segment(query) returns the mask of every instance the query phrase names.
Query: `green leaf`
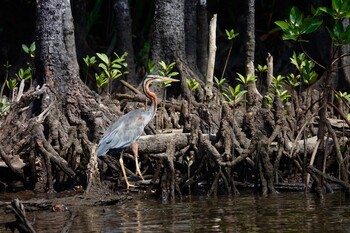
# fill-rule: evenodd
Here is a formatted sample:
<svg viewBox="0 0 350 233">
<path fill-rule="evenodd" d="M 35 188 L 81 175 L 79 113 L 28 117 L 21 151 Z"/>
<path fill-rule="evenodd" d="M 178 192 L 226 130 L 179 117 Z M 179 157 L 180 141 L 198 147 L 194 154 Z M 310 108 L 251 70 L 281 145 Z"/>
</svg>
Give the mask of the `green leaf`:
<svg viewBox="0 0 350 233">
<path fill-rule="evenodd" d="M 153 73 L 156 67 L 156 63 L 151 60 L 148 60 L 147 63 L 147 73 Z"/>
<path fill-rule="evenodd" d="M 119 64 L 115 63 L 114 64 L 113 63 L 111 67 L 115 69 L 120 69 L 123 67 Z"/>
<path fill-rule="evenodd" d="M 34 52 L 36 50 L 36 46 L 34 41 L 30 46 L 30 51 Z"/>
<path fill-rule="evenodd" d="M 213 76 L 214 80 L 217 85 L 219 84 L 219 82 L 218 78 L 214 76 L 214 78 Z"/>
<path fill-rule="evenodd" d="M 226 83 L 226 78 L 222 78 L 222 80 L 221 78 L 219 84 L 222 85 Z"/>
<path fill-rule="evenodd" d="M 197 89 L 199 85 L 199 81 L 198 83 L 195 79 L 186 79 L 187 86 L 188 86 L 191 91 L 193 91 Z"/>
<path fill-rule="evenodd" d="M 317 30 L 322 23 L 323 21 L 319 19 L 308 18 L 304 18 L 306 19 L 303 22 L 303 28 L 304 28 L 302 33 L 311 33 Z"/>
<path fill-rule="evenodd" d="M 297 41 L 299 36 L 295 34 L 283 34 L 282 37 L 283 40 L 290 40 Z"/>
<path fill-rule="evenodd" d="M 95 73 L 96 83 L 98 87 L 98 88 L 102 88 L 104 86 L 109 83 L 109 79 L 105 76 L 105 73 L 101 73 L 100 75 L 96 74 Z"/>
<path fill-rule="evenodd" d="M 332 9 L 338 13 L 339 13 L 341 8 L 342 2 L 341 0 L 332 0 Z"/>
<path fill-rule="evenodd" d="M 96 53 L 96 54 L 105 64 L 109 64 L 110 63 L 109 60 L 108 56 L 106 54 L 100 53 Z"/>
<path fill-rule="evenodd" d="M 257 76 L 253 75 L 248 75 L 246 82 L 247 80 L 247 84 L 252 83 L 257 81 Z"/>
<path fill-rule="evenodd" d="M 11 92 L 14 88 L 15 88 L 18 83 L 17 79 L 11 79 L 7 80 L 7 86 Z"/>
<path fill-rule="evenodd" d="M 29 53 L 29 49 L 27 45 L 23 44 L 22 43 L 22 48 L 24 51 L 24 52 L 28 54 Z"/>
<path fill-rule="evenodd" d="M 231 96 L 224 92 L 222 94 L 227 101 L 228 102 L 234 101 L 231 99 Z"/>
<path fill-rule="evenodd" d="M 340 13 L 345 13 L 345 15 L 350 13 L 350 2 L 347 0 L 346 0 L 342 2 L 340 11 L 342 12 Z"/>
<path fill-rule="evenodd" d="M 258 67 L 254 70 L 259 73 L 267 72 L 268 68 L 267 65 L 261 66 L 263 65 L 258 64 Z"/>
<path fill-rule="evenodd" d="M 244 76 L 239 73 L 237 73 L 238 76 L 237 81 L 238 81 L 245 85 L 247 84 L 246 79 Z"/>
<path fill-rule="evenodd" d="M 172 72 L 167 75 L 169 77 L 173 77 L 178 75 L 180 73 L 176 72 Z"/>
<path fill-rule="evenodd" d="M 225 31 L 228 39 L 231 40 L 238 36 L 239 34 L 240 33 L 236 33 L 235 34 L 234 29 L 231 29 L 229 32 L 226 28 Z"/>
<path fill-rule="evenodd" d="M 319 7 L 316 12 L 316 16 L 320 15 L 322 11 L 323 12 L 325 13 L 328 14 L 334 18 L 335 18 L 336 14 L 333 10 L 326 7 Z"/>
<path fill-rule="evenodd" d="M 290 28 L 289 24 L 287 22 L 283 21 L 275 21 L 275 24 L 280 27 L 283 31 L 288 31 Z"/>
<path fill-rule="evenodd" d="M 234 97 L 236 89 L 236 88 L 231 87 L 233 86 L 229 86 L 229 90 L 231 95 Z M 237 86 L 239 86 L 238 84 Z"/>
<path fill-rule="evenodd" d="M 89 66 L 89 61 L 88 56 L 82 59 L 84 60 L 84 61 L 87 66 Z"/>
<path fill-rule="evenodd" d="M 293 6 L 290 12 L 290 23 L 295 26 L 297 27 L 300 26 L 300 25 L 302 21 L 303 15 L 298 8 Z"/>
<path fill-rule="evenodd" d="M 326 29 L 328 33 L 331 38 L 332 41 L 336 41 L 337 40 L 336 36 L 335 36 L 330 28 L 326 27 Z"/>
<path fill-rule="evenodd" d="M 101 63 L 97 66 L 102 69 L 106 72 L 108 72 L 108 68 L 106 64 L 102 63 Z"/>
<path fill-rule="evenodd" d="M 234 88 L 234 93 L 239 93 L 240 91 L 240 85 L 236 85 L 235 90 Z M 230 85 L 230 87 L 231 87 L 231 86 Z"/>
<path fill-rule="evenodd" d="M 166 70 L 167 66 L 165 62 L 164 61 L 160 61 L 159 64 L 163 70 Z"/>
<path fill-rule="evenodd" d="M 342 22 L 338 21 L 334 26 L 333 31 L 334 32 L 334 36 L 339 39 L 340 35 L 342 34 L 344 30 Z"/>
</svg>

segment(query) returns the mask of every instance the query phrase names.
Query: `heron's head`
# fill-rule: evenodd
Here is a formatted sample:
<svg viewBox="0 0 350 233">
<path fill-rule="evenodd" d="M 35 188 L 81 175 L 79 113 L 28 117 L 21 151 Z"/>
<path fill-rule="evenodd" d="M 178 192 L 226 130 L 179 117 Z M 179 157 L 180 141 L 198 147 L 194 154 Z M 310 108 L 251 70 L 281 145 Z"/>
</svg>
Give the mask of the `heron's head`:
<svg viewBox="0 0 350 233">
<path fill-rule="evenodd" d="M 148 79 L 152 81 L 153 82 L 171 83 L 172 82 L 179 82 L 180 80 L 167 77 L 158 75 L 147 75 L 145 79 L 145 80 Z"/>
</svg>

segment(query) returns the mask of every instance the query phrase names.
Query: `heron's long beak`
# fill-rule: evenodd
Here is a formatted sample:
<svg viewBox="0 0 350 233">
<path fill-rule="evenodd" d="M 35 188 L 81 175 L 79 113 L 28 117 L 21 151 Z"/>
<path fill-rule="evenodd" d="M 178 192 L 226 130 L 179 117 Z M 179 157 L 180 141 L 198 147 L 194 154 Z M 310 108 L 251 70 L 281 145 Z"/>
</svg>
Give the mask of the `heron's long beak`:
<svg viewBox="0 0 350 233">
<path fill-rule="evenodd" d="M 151 77 L 157 79 L 157 81 L 162 82 L 169 82 L 167 83 L 172 82 L 179 82 L 180 80 L 167 77 L 158 75 L 147 75 L 147 77 Z"/>
</svg>

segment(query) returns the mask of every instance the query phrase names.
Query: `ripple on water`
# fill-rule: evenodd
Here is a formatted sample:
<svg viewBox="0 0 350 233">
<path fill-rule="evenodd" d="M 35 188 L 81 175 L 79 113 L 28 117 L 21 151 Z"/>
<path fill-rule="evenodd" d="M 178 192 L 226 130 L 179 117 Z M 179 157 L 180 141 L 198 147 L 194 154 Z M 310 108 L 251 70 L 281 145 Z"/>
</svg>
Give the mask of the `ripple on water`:
<svg viewBox="0 0 350 233">
<path fill-rule="evenodd" d="M 184 199 L 173 204 L 164 204 L 155 200 L 134 200 L 114 206 L 77 208 L 71 210 L 76 214 L 69 232 L 199 232 L 319 232 L 350 232 L 350 201 L 340 193 L 327 195 L 324 202 L 320 202 L 312 195 L 305 195 L 301 193 L 283 193 L 278 195 L 264 197 L 248 196 L 228 197 L 224 196 L 215 198 L 193 197 Z M 45 212 L 35 212 L 35 228 L 39 232 L 61 232 L 70 217 L 69 213 Z M 0 222 L 8 221 L 8 216 L 0 215 Z M 29 213 L 30 219 L 34 216 Z M 1 228 L 0 232 L 6 232 Z"/>
</svg>

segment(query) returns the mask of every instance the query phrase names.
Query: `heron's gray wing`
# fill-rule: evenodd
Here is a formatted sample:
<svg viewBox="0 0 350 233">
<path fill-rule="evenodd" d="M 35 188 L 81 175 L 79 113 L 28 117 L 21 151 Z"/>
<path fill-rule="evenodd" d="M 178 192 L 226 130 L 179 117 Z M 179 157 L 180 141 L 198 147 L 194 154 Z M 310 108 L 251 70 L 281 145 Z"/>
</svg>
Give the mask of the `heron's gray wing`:
<svg viewBox="0 0 350 233">
<path fill-rule="evenodd" d="M 106 154 L 110 149 L 122 149 L 129 146 L 133 143 L 140 137 L 143 132 L 145 126 L 149 120 L 148 113 L 140 110 L 134 110 L 119 118 L 109 127 L 102 137 L 99 144 L 98 152 L 98 156 L 102 156 Z"/>
</svg>

